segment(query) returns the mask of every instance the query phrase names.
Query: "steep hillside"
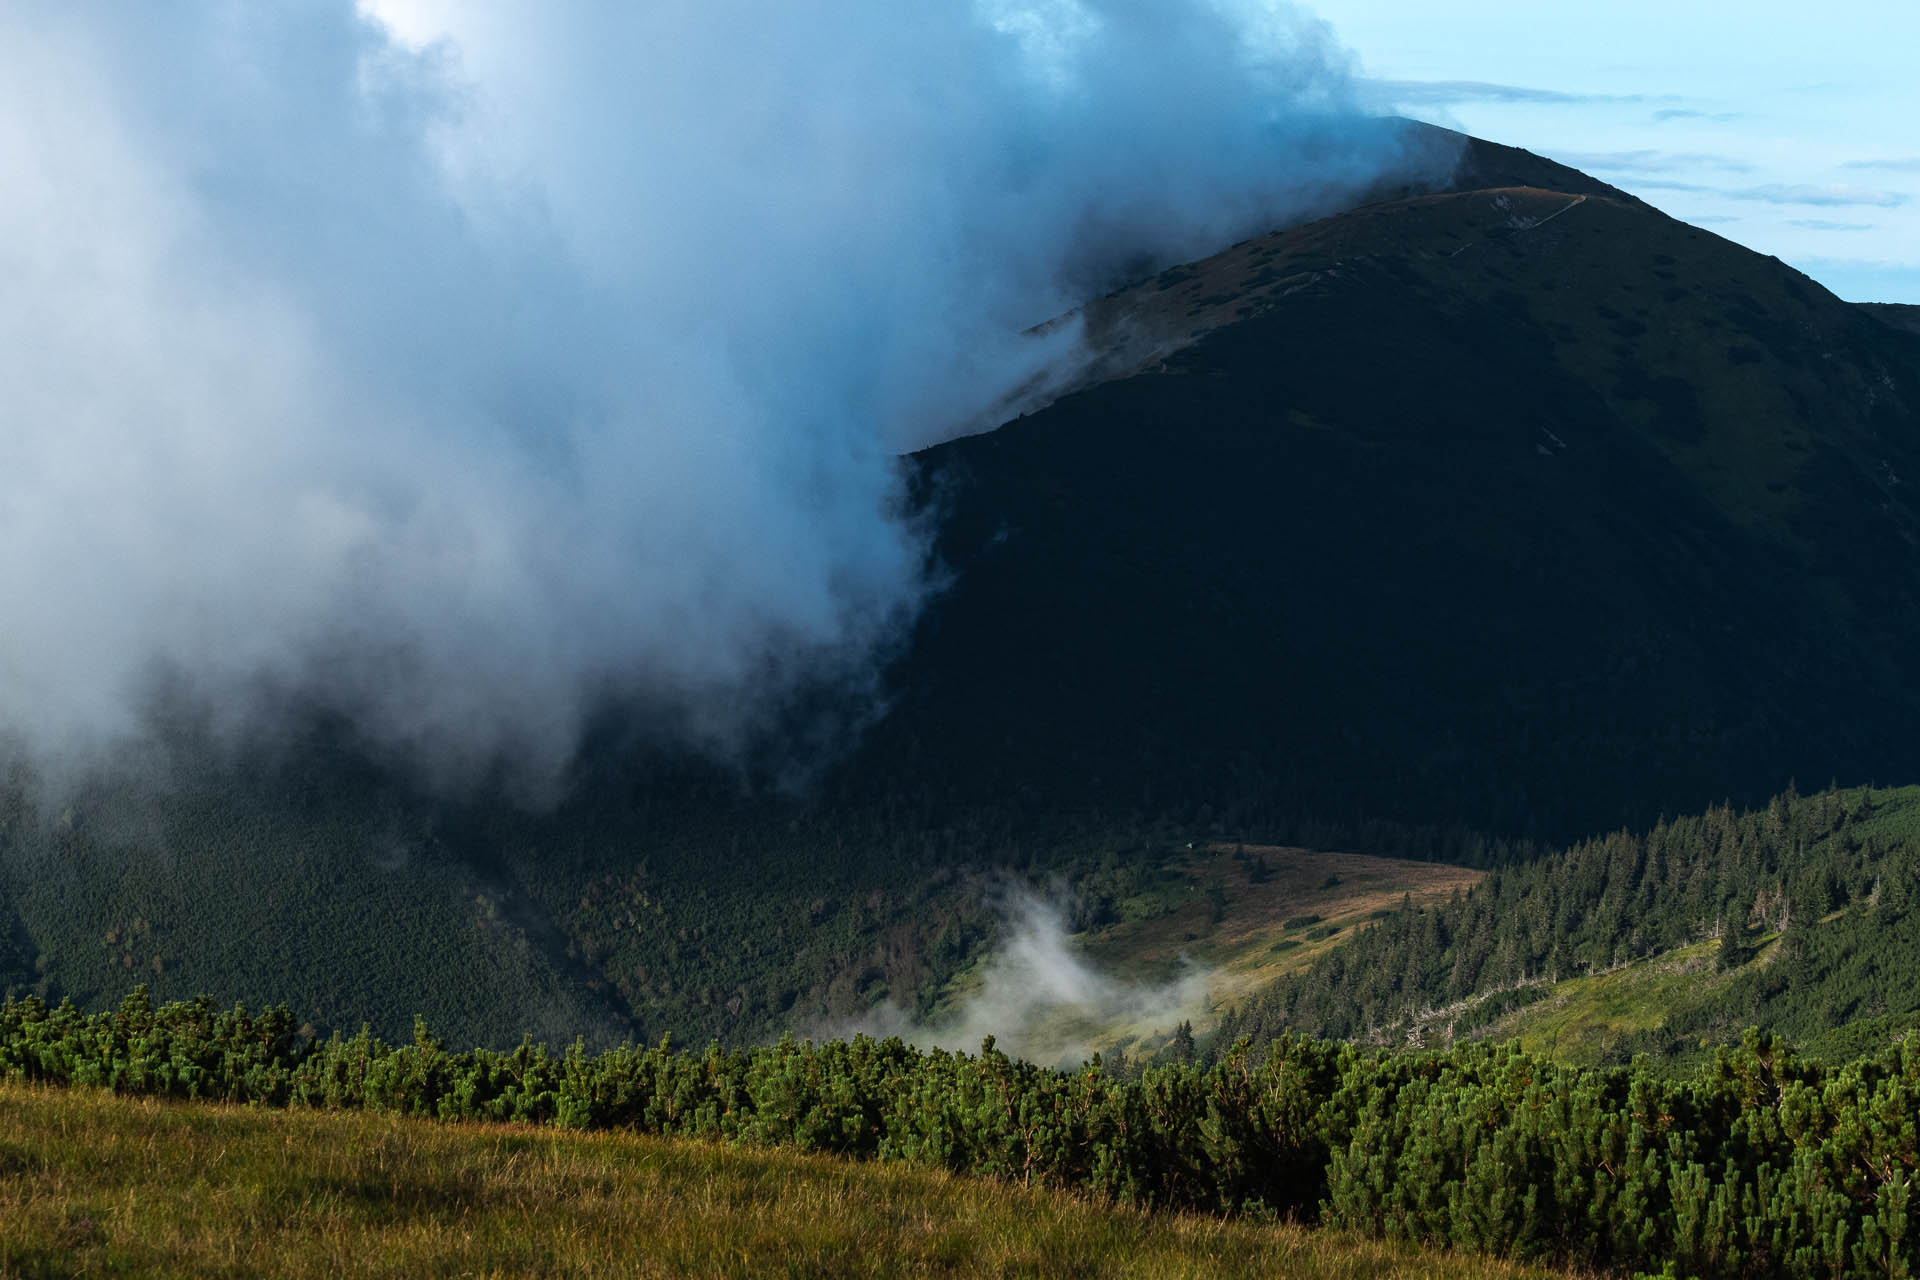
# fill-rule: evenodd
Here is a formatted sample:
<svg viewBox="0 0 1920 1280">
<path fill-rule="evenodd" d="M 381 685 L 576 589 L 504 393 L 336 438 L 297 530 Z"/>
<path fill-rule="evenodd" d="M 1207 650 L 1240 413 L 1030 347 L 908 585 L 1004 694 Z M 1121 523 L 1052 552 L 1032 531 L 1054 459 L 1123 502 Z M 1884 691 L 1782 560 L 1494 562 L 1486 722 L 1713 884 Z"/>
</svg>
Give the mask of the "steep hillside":
<svg viewBox="0 0 1920 1280">
<path fill-rule="evenodd" d="M 1111 378 L 993 433 L 925 454 L 921 489 L 947 512 L 939 550 L 955 577 L 896 673 L 898 700 L 856 781 L 937 777 L 977 809 L 1021 803 L 1098 815 L 1171 814 L 1201 830 L 1284 835 L 1293 822 L 1340 815 L 1559 837 L 1772 793 L 1790 780 L 1914 776 L 1920 582 L 1910 481 L 1920 463 L 1920 344 L 1833 297 L 1790 269 L 1641 206 L 1599 196 L 1516 189 L 1409 198 L 1249 242 L 1089 307 L 1086 329 Z"/>
</svg>

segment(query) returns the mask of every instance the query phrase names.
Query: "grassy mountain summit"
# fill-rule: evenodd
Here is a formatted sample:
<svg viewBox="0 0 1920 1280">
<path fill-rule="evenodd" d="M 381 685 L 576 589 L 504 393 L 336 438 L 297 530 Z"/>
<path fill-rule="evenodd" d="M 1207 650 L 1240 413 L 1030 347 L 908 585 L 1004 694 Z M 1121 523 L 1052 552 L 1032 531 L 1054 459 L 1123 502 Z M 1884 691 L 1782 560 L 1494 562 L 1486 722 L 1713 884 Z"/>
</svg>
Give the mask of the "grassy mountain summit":
<svg viewBox="0 0 1920 1280">
<path fill-rule="evenodd" d="M 400 1035 L 420 1011 L 457 1042 L 672 1034 L 740 1040 L 841 1023 L 884 1001 L 925 1012 L 995 933 L 982 893 L 1000 871 L 1150 879 L 1186 844 L 1240 840 L 1487 861 L 1498 841 L 1566 841 L 1722 802 L 1757 803 L 1796 778 L 1903 781 L 1920 775 L 1916 513 L 1920 338 L 1796 273 L 1539 156 L 1433 132 L 1461 156 L 1456 181 L 1257 238 L 1090 302 L 1079 314 L 1088 356 L 1075 390 L 998 430 L 932 447 L 906 462 L 944 588 L 879 677 L 885 715 L 828 754 L 806 737 L 768 755 L 815 765 L 805 791 L 741 783 L 741 769 L 669 755 L 610 718 L 558 805 L 533 813 L 502 799 L 436 799 L 357 744 L 349 727 L 319 721 L 241 765 L 203 750 L 189 732 L 157 733 L 151 761 L 51 802 L 20 772 L 0 787 L 0 984 L 100 1003 L 141 979 L 162 995 L 292 1002 L 323 1024 Z"/>
</svg>

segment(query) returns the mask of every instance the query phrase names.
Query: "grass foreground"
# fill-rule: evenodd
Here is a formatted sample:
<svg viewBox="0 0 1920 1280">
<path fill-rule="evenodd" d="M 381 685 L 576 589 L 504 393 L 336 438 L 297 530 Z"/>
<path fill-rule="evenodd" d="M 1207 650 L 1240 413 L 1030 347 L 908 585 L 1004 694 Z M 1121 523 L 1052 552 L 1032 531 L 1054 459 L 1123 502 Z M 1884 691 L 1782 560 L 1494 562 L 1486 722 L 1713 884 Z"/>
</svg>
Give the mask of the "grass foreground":
<svg viewBox="0 0 1920 1280">
<path fill-rule="evenodd" d="M 1517 1277 L 1549 1274 L 1479 1258 L 1421 1251 L 1293 1226 L 1108 1207 L 1068 1194 L 879 1164 L 614 1133 L 579 1134 L 504 1125 L 457 1124 L 358 1112 L 286 1111 L 122 1098 L 101 1091 L 0 1084 L 0 1276 L 178 1275 L 182 1276 L 501 1275 L 1339 1277 Z"/>
</svg>

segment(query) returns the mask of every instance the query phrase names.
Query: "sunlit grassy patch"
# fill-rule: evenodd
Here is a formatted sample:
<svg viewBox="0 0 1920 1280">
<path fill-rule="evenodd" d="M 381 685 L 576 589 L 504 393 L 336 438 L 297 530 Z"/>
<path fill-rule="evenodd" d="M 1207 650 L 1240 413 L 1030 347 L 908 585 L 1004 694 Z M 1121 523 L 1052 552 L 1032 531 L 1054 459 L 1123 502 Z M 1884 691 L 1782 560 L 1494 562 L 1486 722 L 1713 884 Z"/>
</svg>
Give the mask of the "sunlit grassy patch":
<svg viewBox="0 0 1920 1280">
<path fill-rule="evenodd" d="M 457 1125 L 361 1113 L 278 1112 L 129 1100 L 91 1091 L 0 1086 L 0 1275 L 317 1276 L 691 1275 L 726 1276 L 1506 1277 L 1543 1274 L 1491 1261 L 1427 1253 L 1297 1227 L 1108 1208 L 1070 1195 L 897 1167 L 612 1134 L 583 1135 L 497 1126 Z"/>
<path fill-rule="evenodd" d="M 1718 943 L 1709 941 L 1681 948 L 1607 972 L 1566 980 L 1554 985 L 1544 998 L 1504 1017 L 1485 1033 L 1491 1039 L 1518 1039 L 1526 1049 L 1571 1062 L 1595 1062 L 1620 1035 L 1658 1028 L 1674 1009 L 1697 1002 L 1726 987 L 1733 975 L 1714 971 L 1714 954 Z"/>
</svg>

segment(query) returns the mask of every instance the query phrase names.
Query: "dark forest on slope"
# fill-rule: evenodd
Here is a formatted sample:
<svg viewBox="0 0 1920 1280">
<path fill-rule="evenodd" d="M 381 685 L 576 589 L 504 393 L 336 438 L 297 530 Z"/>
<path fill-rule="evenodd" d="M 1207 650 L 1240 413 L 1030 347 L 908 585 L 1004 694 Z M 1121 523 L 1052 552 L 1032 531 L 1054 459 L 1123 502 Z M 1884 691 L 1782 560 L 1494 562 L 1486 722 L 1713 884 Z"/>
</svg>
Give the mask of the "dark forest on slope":
<svg viewBox="0 0 1920 1280">
<path fill-rule="evenodd" d="M 1920 1025 L 1920 789 L 1895 790 L 1828 790 L 1814 796 L 1781 795 L 1757 811 L 1739 814 L 1724 808 L 1584 841 L 1561 853 L 1496 871 L 1472 891 L 1435 910 L 1401 909 L 1298 976 L 1283 980 L 1225 1018 L 1215 1037 L 1221 1047 L 1245 1035 L 1262 1044 L 1292 1028 L 1394 1044 L 1442 1044 L 1461 1037 L 1502 1036 L 1502 1015 L 1557 996 L 1556 983 L 1708 943 L 1683 971 L 1691 976 L 1644 1030 L 1610 1037 L 1600 1056 L 1623 1065 L 1639 1053 L 1687 1064 L 1755 1024 L 1839 1060 L 1872 1049 Z"/>
</svg>

